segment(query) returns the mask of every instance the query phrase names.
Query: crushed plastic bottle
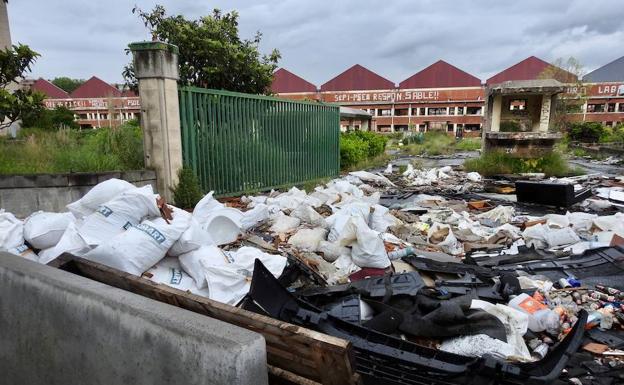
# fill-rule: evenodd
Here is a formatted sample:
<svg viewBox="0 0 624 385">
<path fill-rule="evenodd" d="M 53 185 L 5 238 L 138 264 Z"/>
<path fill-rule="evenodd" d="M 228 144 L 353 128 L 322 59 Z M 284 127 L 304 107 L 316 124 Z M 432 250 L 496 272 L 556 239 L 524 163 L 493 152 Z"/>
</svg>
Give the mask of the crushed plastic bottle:
<svg viewBox="0 0 624 385">
<path fill-rule="evenodd" d="M 546 305 L 525 293 L 523 293 L 513 298 L 509 303 L 509 306 L 525 313 L 529 315 L 529 329 L 534 332 L 548 331 L 549 333 L 556 334 L 560 328 L 559 315 L 555 312 L 547 307 Z"/>
</svg>

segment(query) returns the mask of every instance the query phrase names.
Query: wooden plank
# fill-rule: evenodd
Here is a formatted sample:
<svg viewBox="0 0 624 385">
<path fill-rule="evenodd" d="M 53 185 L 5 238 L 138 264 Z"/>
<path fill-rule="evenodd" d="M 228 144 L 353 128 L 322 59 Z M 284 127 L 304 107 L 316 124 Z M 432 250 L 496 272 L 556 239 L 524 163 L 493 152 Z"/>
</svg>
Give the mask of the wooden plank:
<svg viewBox="0 0 624 385">
<path fill-rule="evenodd" d="M 283 381 L 279 381 L 281 383 L 293 384 L 298 385 L 321 385 L 321 383 L 304 378 L 293 373 L 271 365 L 267 365 L 269 374 L 278 378 Z M 271 381 L 271 383 L 278 382 L 278 381 Z"/>
<path fill-rule="evenodd" d="M 264 336 L 267 344 L 267 363 L 292 374 L 328 385 L 349 384 L 360 384 L 359 376 L 354 371 L 355 366 L 352 359 L 351 345 L 348 341 L 228 305 L 163 285 L 91 261 L 64 255 L 55 263 L 57 267 L 103 283 L 220 320 L 260 333 Z"/>
</svg>

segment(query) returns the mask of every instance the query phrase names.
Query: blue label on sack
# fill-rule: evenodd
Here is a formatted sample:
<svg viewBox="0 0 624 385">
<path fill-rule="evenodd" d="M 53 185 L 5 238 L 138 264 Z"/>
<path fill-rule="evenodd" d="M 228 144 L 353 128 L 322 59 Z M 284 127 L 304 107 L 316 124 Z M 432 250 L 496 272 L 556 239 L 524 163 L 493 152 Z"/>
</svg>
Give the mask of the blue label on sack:
<svg viewBox="0 0 624 385">
<path fill-rule="evenodd" d="M 113 212 L 109 207 L 103 205 L 98 208 L 97 212 L 106 217 L 110 216 Z"/>
<path fill-rule="evenodd" d="M 142 223 L 142 224 L 137 225 L 134 227 L 144 232 L 154 239 L 157 243 L 162 244 L 166 239 L 166 237 L 160 232 L 156 229 L 148 225 Z"/>
<path fill-rule="evenodd" d="M 15 249 L 17 252 L 21 254 L 29 250 L 29 247 L 27 245 L 23 244 L 24 245 L 17 246 Z"/>
<path fill-rule="evenodd" d="M 177 285 L 181 283 L 182 277 L 182 271 L 178 269 L 172 268 L 171 269 L 171 275 L 170 284 Z"/>
<path fill-rule="evenodd" d="M 132 228 L 132 224 L 130 222 L 126 222 L 123 227 L 124 230 L 128 230 L 131 226 Z"/>
</svg>

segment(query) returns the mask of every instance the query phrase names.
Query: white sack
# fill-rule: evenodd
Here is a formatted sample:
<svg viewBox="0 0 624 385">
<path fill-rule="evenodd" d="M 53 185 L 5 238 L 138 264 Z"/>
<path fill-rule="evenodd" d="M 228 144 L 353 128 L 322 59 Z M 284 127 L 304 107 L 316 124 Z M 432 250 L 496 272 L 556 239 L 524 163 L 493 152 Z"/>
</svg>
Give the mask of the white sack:
<svg viewBox="0 0 624 385">
<path fill-rule="evenodd" d="M 320 242 L 324 240 L 327 234 L 327 230 L 322 228 L 318 228 L 310 229 L 304 228 L 299 230 L 288 240 L 288 244 L 289 244 L 300 250 L 308 251 L 312 252 L 317 251 Z"/>
<path fill-rule="evenodd" d="M 177 258 L 170 257 L 166 257 L 157 264 L 144 273 L 144 277 L 156 283 L 162 284 L 187 292 L 206 297 L 209 297 L 209 290 L 202 290 L 196 286 L 195 282 L 182 268 Z"/>
<path fill-rule="evenodd" d="M 76 217 L 71 213 L 56 213 L 39 211 L 30 215 L 24 222 L 24 239 L 30 243 L 35 249 L 45 249 L 53 247 L 57 244 L 70 223 L 74 222 Z"/>
<path fill-rule="evenodd" d="M 476 215 L 477 218 L 485 218 L 500 222 L 501 224 L 510 222 L 514 216 L 515 210 L 512 206 L 498 206 L 497 207 L 481 214 Z"/>
<path fill-rule="evenodd" d="M 160 215 L 156 202 L 156 196 L 153 192 L 151 185 L 126 191 L 120 194 L 112 200 L 101 205 L 96 211 L 85 218 L 83 224 L 79 227 L 79 231 L 82 237 L 91 245 L 98 245 L 109 240 L 116 235 L 125 231 L 126 228 L 133 225 L 138 225 L 144 218 L 151 217 L 155 217 Z"/>
<path fill-rule="evenodd" d="M 454 235 L 452 230 L 450 226 L 445 224 L 438 223 L 436 222 L 429 228 L 427 236 L 427 241 L 438 246 L 445 252 L 452 255 L 458 255 L 463 253 L 463 246 L 457 239 Z M 448 229 L 448 233 L 443 240 L 436 243 L 437 240 L 433 240 L 432 236 L 439 232 L 445 230 L 443 229 Z"/>
<path fill-rule="evenodd" d="M 398 219 L 389 213 L 389 209 L 381 205 L 377 204 L 373 206 L 373 210 L 370 215 L 370 228 L 376 231 L 381 232 L 385 232 L 388 227 L 398 224 Z"/>
<path fill-rule="evenodd" d="M 117 235 L 88 253 L 83 257 L 89 260 L 103 264 L 138 276 L 165 257 L 168 250 L 188 227 L 190 222 L 190 214 L 186 215 L 181 211 L 175 214 L 169 224 L 162 218 L 144 221 L 140 224 L 129 228 L 124 232 Z"/>
<path fill-rule="evenodd" d="M 545 249 L 547 246 L 545 235 L 551 229 L 541 224 L 537 224 L 527 228 L 523 231 L 522 236 L 525 242 L 526 246 L 530 248 L 541 249 Z"/>
<path fill-rule="evenodd" d="M 113 178 L 100 183 L 95 186 L 79 200 L 69 204 L 66 206 L 68 210 L 78 218 L 86 217 L 96 211 L 99 207 L 101 205 L 111 200 L 121 193 L 137 188 L 132 184 L 123 180 Z"/>
<path fill-rule="evenodd" d="M 15 217 L 12 213 L 6 212 L 4 210 L 0 210 L 0 250 L 8 250 L 19 246 L 24 243 L 23 232 L 23 222 Z"/>
<path fill-rule="evenodd" d="M 484 334 L 478 334 L 476 335 L 468 335 L 446 340 L 440 345 L 440 350 L 443 351 L 470 357 L 480 357 L 486 354 L 490 354 L 496 357 L 504 359 L 511 357 L 515 354 L 515 350 L 513 346 L 500 340 L 488 336 Z"/>
<path fill-rule="evenodd" d="M 386 174 L 392 174 L 393 172 L 393 165 L 390 163 L 389 163 L 383 173 Z"/>
<path fill-rule="evenodd" d="M 297 228 L 300 224 L 300 219 L 289 216 L 284 214 L 281 211 L 274 220 L 272 225 L 269 229 L 270 232 L 275 233 L 286 233 L 291 231 Z"/>
<path fill-rule="evenodd" d="M 380 175 L 365 171 L 355 171 L 348 174 L 358 178 L 363 181 L 368 182 L 373 182 L 382 185 L 389 186 L 396 186 L 389 179 L 381 175 Z"/>
<path fill-rule="evenodd" d="M 321 240 L 319 243 L 316 251 L 323 254 L 323 258 L 329 262 L 333 262 L 337 260 L 341 255 L 346 255 L 351 256 L 351 251 L 349 248 L 342 246 L 338 243 Z"/>
<path fill-rule="evenodd" d="M 362 219 L 358 217 L 353 217 L 356 218 L 354 223 L 356 231 L 357 241 L 352 244 L 352 249 L 351 258 L 356 265 L 362 268 L 366 267 L 375 268 L 385 268 L 389 267 L 391 263 L 387 255 L 381 234 L 375 231 L 370 229 Z"/>
<path fill-rule="evenodd" d="M 224 266 L 230 264 L 231 262 L 221 249 L 214 245 L 205 245 L 197 249 L 181 255 L 179 257 L 180 264 L 186 273 L 193 278 L 197 287 L 201 289 L 207 286 L 207 284 L 203 266 L 201 261 L 205 261 L 205 265 L 216 266 Z"/>
<path fill-rule="evenodd" d="M 580 238 L 570 227 L 560 229 L 547 231 L 544 235 L 544 238 L 550 248 L 559 246 L 570 245 L 580 242 Z"/>
<path fill-rule="evenodd" d="M 353 202 L 344 206 L 325 220 L 331 228 L 328 237 L 328 241 L 334 242 L 343 237 L 342 233 L 343 233 L 347 224 L 352 216 L 360 217 L 364 223 L 368 223 L 369 219 L 371 206 L 367 203 L 361 202 Z"/>
<path fill-rule="evenodd" d="M 291 212 L 290 216 L 300 219 L 302 223 L 305 223 L 315 227 L 327 227 L 327 223 L 324 217 L 317 212 L 314 208 L 309 205 L 302 204 Z"/>
<path fill-rule="evenodd" d="M 38 262 L 39 260 L 39 256 L 30 248 L 27 245 L 23 244 L 22 245 L 8 249 L 7 252 L 24 258 L 33 261 Z"/>
<path fill-rule="evenodd" d="M 75 223 L 71 222 L 68 226 L 58 242 L 54 247 L 42 250 L 39 253 L 39 263 L 46 264 L 55 259 L 65 252 L 69 253 L 75 256 L 83 256 L 92 249 L 80 234 Z"/>
<path fill-rule="evenodd" d="M 213 197 L 214 191 L 211 191 L 202 198 L 196 205 L 193 211 L 193 217 L 202 225 L 204 225 L 206 221 L 211 215 L 215 211 L 216 211 L 225 207 L 222 203 L 219 202 Z"/>
<path fill-rule="evenodd" d="M 466 178 L 472 182 L 480 182 L 482 179 L 481 175 L 477 172 L 470 172 L 466 174 Z"/>
<path fill-rule="evenodd" d="M 250 210 L 243 212 L 243 217 L 241 221 L 241 226 L 242 230 L 247 230 L 268 219 L 269 217 L 269 207 L 265 204 L 257 204 Z"/>
<path fill-rule="evenodd" d="M 169 250 L 167 255 L 175 257 L 190 252 L 199 248 L 204 245 L 214 245 L 215 243 L 210 234 L 202 228 L 198 221 L 194 217 L 190 218 L 189 226 L 182 234 Z"/>
</svg>

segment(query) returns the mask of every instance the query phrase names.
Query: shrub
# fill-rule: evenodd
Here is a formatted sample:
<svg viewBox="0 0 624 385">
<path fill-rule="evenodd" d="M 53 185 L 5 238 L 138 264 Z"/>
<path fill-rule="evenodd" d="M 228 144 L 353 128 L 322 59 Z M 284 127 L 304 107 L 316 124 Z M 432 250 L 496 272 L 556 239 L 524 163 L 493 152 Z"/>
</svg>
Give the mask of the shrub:
<svg viewBox="0 0 624 385">
<path fill-rule="evenodd" d="M 185 209 L 192 209 L 201 199 L 203 195 L 197 177 L 192 169 L 185 167 L 178 171 L 178 183 L 172 190 L 174 197 L 174 202 L 177 207 Z"/>
<path fill-rule="evenodd" d="M 385 136 L 368 131 L 356 131 L 351 133 L 368 143 L 368 157 L 374 157 L 383 154 L 388 140 Z"/>
<path fill-rule="evenodd" d="M 78 125 L 75 121 L 73 112 L 64 106 L 58 106 L 53 110 L 43 109 L 39 111 L 25 115 L 23 118 L 23 127 L 36 127 L 49 130 L 68 128 L 77 129 Z"/>
<path fill-rule="evenodd" d="M 468 171 L 476 171 L 485 176 L 506 174 L 540 172 L 544 173 L 548 176 L 565 176 L 571 173 L 566 161 L 558 152 L 551 152 L 539 158 L 528 158 L 526 159 L 515 157 L 501 151 L 492 151 L 484 154 L 479 158 L 469 160 L 465 161 L 464 166 Z"/>
<path fill-rule="evenodd" d="M 368 143 L 355 135 L 346 134 L 342 134 L 340 140 L 340 164 L 343 169 L 353 166 L 367 158 L 369 151 Z"/>
<path fill-rule="evenodd" d="M 500 124 L 500 131 L 503 132 L 520 132 L 521 130 L 521 125 L 516 121 L 510 120 L 512 121 L 501 121 Z"/>
<path fill-rule="evenodd" d="M 602 136 L 603 137 L 605 133 L 605 129 L 600 122 L 575 122 L 570 124 L 569 129 L 569 135 L 572 140 L 580 141 L 585 142 L 598 142 Z"/>
</svg>

